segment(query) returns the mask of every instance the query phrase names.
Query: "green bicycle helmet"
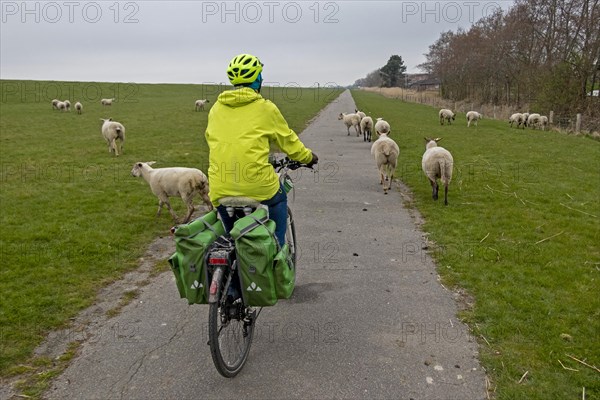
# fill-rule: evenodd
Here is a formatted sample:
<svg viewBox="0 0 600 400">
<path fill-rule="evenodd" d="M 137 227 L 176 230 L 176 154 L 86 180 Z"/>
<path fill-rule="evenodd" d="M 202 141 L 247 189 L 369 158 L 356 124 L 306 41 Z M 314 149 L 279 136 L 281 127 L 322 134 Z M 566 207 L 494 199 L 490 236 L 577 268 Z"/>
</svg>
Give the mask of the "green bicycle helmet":
<svg viewBox="0 0 600 400">
<path fill-rule="evenodd" d="M 231 60 L 227 69 L 227 74 L 230 81 L 234 86 L 253 83 L 261 73 L 263 65 L 257 57 L 249 54 L 240 54 Z"/>
</svg>

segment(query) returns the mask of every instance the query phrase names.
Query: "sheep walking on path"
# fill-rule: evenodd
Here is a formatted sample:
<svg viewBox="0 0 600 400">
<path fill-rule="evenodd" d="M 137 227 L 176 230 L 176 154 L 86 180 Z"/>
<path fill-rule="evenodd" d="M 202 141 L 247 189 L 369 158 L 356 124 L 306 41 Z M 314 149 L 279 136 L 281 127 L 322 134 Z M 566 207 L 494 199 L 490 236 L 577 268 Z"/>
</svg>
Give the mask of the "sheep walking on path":
<svg viewBox="0 0 600 400">
<path fill-rule="evenodd" d="M 384 195 L 390 189 L 393 177 L 397 164 L 399 153 L 399 147 L 393 139 L 389 138 L 387 133 L 376 133 L 380 136 L 373 144 L 371 148 L 371 153 L 374 157 L 380 174 L 380 184 L 383 185 Z M 384 183 L 384 179 L 387 183 L 387 187 Z"/>
<path fill-rule="evenodd" d="M 449 151 L 437 145 L 437 144 L 442 138 L 431 139 L 429 138 L 425 138 L 426 144 L 426 149 L 422 159 L 422 168 L 425 174 L 428 178 L 432 187 L 432 196 L 433 200 L 438 200 L 438 185 L 437 181 L 439 178 L 444 186 L 444 204 L 448 206 L 448 186 L 452 178 L 453 164 L 453 158 Z"/>
<path fill-rule="evenodd" d="M 125 139 L 125 128 L 120 122 L 112 121 L 112 117 L 108 119 L 101 119 L 103 122 L 101 130 L 102 134 L 108 145 L 109 153 L 114 152 L 116 156 L 119 156 L 122 152 Z M 117 141 L 120 141 L 120 145 L 117 145 Z"/>
<path fill-rule="evenodd" d="M 372 134 L 373 126 L 374 126 L 372 118 L 368 116 L 366 116 L 361 120 L 360 127 L 360 128 L 363 133 L 363 140 L 366 142 L 371 142 L 372 140 Z"/>
<path fill-rule="evenodd" d="M 361 119 L 359 115 L 355 114 L 352 114 L 340 113 L 338 117 L 338 120 L 343 120 L 344 124 L 346 125 L 347 129 L 348 137 L 350 134 L 349 130 L 351 126 L 355 126 L 354 127 L 357 133 L 357 137 L 360 136 L 360 123 Z"/>
<path fill-rule="evenodd" d="M 178 196 L 183 200 L 187 207 L 188 212 L 182 223 L 186 223 L 190 220 L 194 210 L 193 199 L 196 194 L 200 195 L 207 206 L 212 210 L 213 206 L 208 196 L 209 188 L 208 180 L 205 174 L 198 169 L 182 167 L 158 168 L 155 169 L 150 166 L 156 162 L 153 161 L 149 162 L 136 162 L 133 167 L 131 174 L 135 177 L 142 176 L 149 184 L 152 191 L 159 199 L 159 204 L 156 216 L 160 217 L 163 205 L 167 205 L 166 206 L 174 220 L 177 222 L 178 218 L 170 204 L 168 198 Z"/>
</svg>

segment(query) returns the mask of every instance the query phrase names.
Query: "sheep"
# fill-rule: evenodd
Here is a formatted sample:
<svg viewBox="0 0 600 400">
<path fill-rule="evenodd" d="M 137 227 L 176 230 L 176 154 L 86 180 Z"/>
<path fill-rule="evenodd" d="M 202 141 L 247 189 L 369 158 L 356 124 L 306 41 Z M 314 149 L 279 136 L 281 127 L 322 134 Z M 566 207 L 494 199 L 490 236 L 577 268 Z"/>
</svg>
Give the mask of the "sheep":
<svg viewBox="0 0 600 400">
<path fill-rule="evenodd" d="M 63 111 L 68 111 L 67 105 L 66 103 L 62 101 L 58 101 L 58 103 L 56 105 L 56 109 L 65 112 Z"/>
<path fill-rule="evenodd" d="M 530 114 L 527 119 L 527 126 L 533 128 L 531 129 L 535 129 L 535 127 L 538 123 L 540 119 L 541 115 L 537 113 L 532 113 L 534 114 Z"/>
<path fill-rule="evenodd" d="M 112 118 L 107 119 L 101 119 L 103 122 L 101 130 L 102 134 L 106 141 L 108 145 L 109 154 L 110 153 L 114 152 L 116 156 L 119 156 L 119 151 L 122 152 L 125 139 L 125 127 L 120 123 L 112 120 Z M 117 140 L 121 140 L 120 146 L 117 146 Z"/>
<path fill-rule="evenodd" d="M 169 197 L 180 196 L 187 207 L 188 212 L 183 223 L 187 223 L 190 219 L 194 210 L 193 199 L 196 194 L 200 194 L 205 204 L 212 210 L 213 206 L 208 196 L 209 190 L 208 180 L 205 174 L 198 169 L 182 167 L 158 168 L 154 169 L 150 166 L 156 162 L 152 161 L 150 162 L 136 162 L 131 170 L 131 174 L 135 177 L 142 177 L 149 183 L 151 190 L 159 199 L 159 204 L 156 216 L 159 217 L 161 213 L 163 205 L 166 205 L 173 219 L 177 221 L 177 216 L 169 202 Z"/>
<path fill-rule="evenodd" d="M 518 129 L 523 123 L 523 130 L 525 127 L 525 122 L 524 115 L 521 113 L 515 113 L 510 116 L 509 121 L 508 121 L 512 129 L 514 123 L 517 127 Z"/>
<path fill-rule="evenodd" d="M 363 133 L 363 139 L 366 143 L 366 141 L 371 142 L 372 138 L 373 121 L 371 117 L 367 116 L 365 116 L 365 117 L 361 119 L 360 126 L 360 128 Z"/>
<path fill-rule="evenodd" d="M 384 120 L 381 118 L 377 118 L 377 122 L 376 122 L 374 127 L 376 132 L 378 135 L 383 134 L 388 134 L 391 132 L 391 128 L 388 122 Z"/>
<path fill-rule="evenodd" d="M 63 102 L 65 107 L 65 111 L 70 111 L 71 106 L 71 102 L 68 100 L 64 100 Z"/>
<path fill-rule="evenodd" d="M 474 111 L 470 111 L 466 113 L 467 123 L 467 127 L 470 127 L 471 122 L 474 122 L 476 127 L 478 124 L 478 120 L 483 119 L 483 115 L 478 112 Z"/>
<path fill-rule="evenodd" d="M 361 120 L 366 117 L 366 114 L 364 112 L 360 111 L 359 110 L 355 108 L 355 112 L 361 119 Z"/>
<path fill-rule="evenodd" d="M 61 100 L 56 99 L 53 99 L 52 102 L 52 108 L 58 110 L 58 107 L 57 106 L 60 101 Z"/>
<path fill-rule="evenodd" d="M 448 206 L 448 186 L 452 178 L 453 164 L 453 158 L 449 151 L 441 147 L 437 146 L 437 144 L 442 138 L 431 139 L 429 138 L 425 138 L 426 144 L 426 150 L 423 155 L 422 160 L 422 169 L 429 180 L 432 187 L 432 196 L 433 200 L 438 200 L 438 188 L 437 179 L 439 178 L 443 184 L 445 189 L 444 198 L 444 204 Z"/>
<path fill-rule="evenodd" d="M 449 125 L 450 123 L 451 125 L 451 120 L 455 120 L 455 116 L 454 112 L 448 109 L 441 109 L 439 112 L 439 116 L 440 124 L 443 125 L 447 119 Z"/>
<path fill-rule="evenodd" d="M 383 185 L 384 195 L 391 188 L 391 184 L 396 167 L 399 154 L 399 148 L 396 142 L 392 139 L 388 137 L 388 133 L 381 133 L 376 130 L 379 137 L 371 146 L 371 154 L 375 159 L 380 175 L 380 184 Z M 388 183 L 387 188 L 384 182 L 384 178 Z"/>
<path fill-rule="evenodd" d="M 109 98 L 111 99 L 106 98 L 102 98 L 104 99 L 101 99 L 101 104 L 104 106 L 111 106 L 113 101 L 115 101 L 115 98 Z"/>
<path fill-rule="evenodd" d="M 195 111 L 204 110 L 205 103 L 206 104 L 210 102 L 210 101 L 206 99 L 201 99 L 203 100 L 196 100 L 195 103 Z"/>
<path fill-rule="evenodd" d="M 81 114 L 82 112 L 82 104 L 80 102 L 76 102 L 74 106 L 78 114 Z"/>
<path fill-rule="evenodd" d="M 522 114 L 523 118 L 523 130 L 527 125 L 528 118 L 530 114 L 531 113 L 524 113 Z"/>
<path fill-rule="evenodd" d="M 360 124 L 361 118 L 356 114 L 352 114 L 340 113 L 338 117 L 338 120 L 343 120 L 344 123 L 347 127 L 348 136 L 350 135 L 349 130 L 351 126 L 355 126 L 354 127 L 357 133 L 357 137 L 360 136 Z"/>
<path fill-rule="evenodd" d="M 542 130 L 545 130 L 548 125 L 548 117 L 546 116 L 540 116 L 539 123 L 540 127 L 541 125 Z"/>
</svg>

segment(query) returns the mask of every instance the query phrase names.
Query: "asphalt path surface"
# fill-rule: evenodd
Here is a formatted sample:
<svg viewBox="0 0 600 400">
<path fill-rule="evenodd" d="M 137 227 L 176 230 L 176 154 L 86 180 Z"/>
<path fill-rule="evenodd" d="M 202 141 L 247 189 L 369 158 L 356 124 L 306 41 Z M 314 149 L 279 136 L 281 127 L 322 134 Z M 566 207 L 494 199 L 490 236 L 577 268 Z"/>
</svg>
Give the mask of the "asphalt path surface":
<svg viewBox="0 0 600 400">
<path fill-rule="evenodd" d="M 302 141 L 320 156 L 318 173 L 305 170 L 295 173 L 295 191 L 289 200 L 295 214 L 299 246 L 297 285 L 293 297 L 263 310 L 257 322 L 255 337 L 247 363 L 239 375 L 232 379 L 221 378 L 213 365 L 207 341 L 208 305 L 191 305 L 179 297 L 171 272 L 160 274 L 140 290 L 140 295 L 117 316 L 92 324 L 93 328 L 68 368 L 55 381 L 44 397 L 51 399 L 305 399 L 358 398 L 413 399 L 486 399 L 485 374 L 477 359 L 477 345 L 465 325 L 458 320 L 456 296 L 439 283 L 435 267 L 426 249 L 426 241 L 409 210 L 403 207 L 401 188 L 397 185 L 385 196 L 382 191 L 376 166 L 370 152 L 371 143 L 366 143 L 353 132 L 348 137 L 344 124 L 337 118 L 340 112 L 353 112 L 356 104 L 347 90 L 320 113 L 301 135 Z M 173 251 L 170 241 L 162 250 L 165 257 Z"/>
</svg>

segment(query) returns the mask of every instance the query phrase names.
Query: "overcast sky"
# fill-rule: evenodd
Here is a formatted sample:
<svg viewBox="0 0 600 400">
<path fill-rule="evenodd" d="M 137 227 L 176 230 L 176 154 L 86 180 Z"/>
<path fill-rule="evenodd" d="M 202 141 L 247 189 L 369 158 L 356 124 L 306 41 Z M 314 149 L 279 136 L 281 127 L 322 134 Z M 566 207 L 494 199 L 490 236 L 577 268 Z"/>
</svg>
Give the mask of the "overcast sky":
<svg viewBox="0 0 600 400">
<path fill-rule="evenodd" d="M 348 85 L 385 64 L 391 55 L 398 54 L 402 57 L 409 73 L 421 72 L 416 66 L 425 61 L 424 54 L 443 31 L 467 28 L 499 7 L 507 10 L 514 0 L 446 1 L 243 1 L 79 1 L 71 0 L 26 2 L 1 0 L 0 79 L 11 79 L 168 83 L 218 83 L 226 81 L 225 69 L 230 59 L 238 53 L 251 53 L 259 57 L 265 65 L 263 76 L 266 82 L 281 85 L 297 84 L 303 86 L 334 84 Z"/>
</svg>

